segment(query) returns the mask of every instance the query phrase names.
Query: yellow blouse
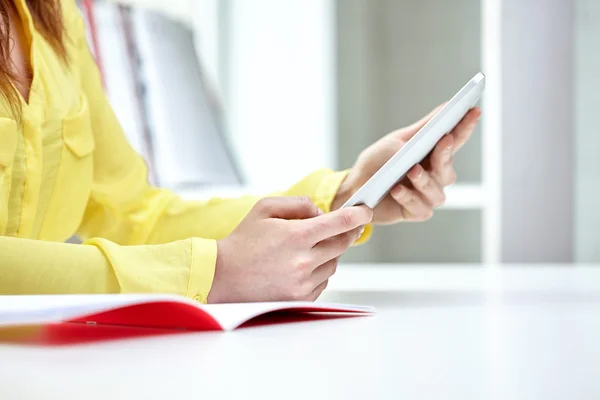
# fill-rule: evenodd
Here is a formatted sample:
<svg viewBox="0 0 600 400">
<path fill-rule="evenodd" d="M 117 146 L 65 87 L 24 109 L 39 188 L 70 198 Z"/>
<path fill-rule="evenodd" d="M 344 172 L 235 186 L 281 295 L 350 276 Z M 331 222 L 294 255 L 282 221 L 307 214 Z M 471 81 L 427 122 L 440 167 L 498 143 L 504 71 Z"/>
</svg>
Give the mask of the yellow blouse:
<svg viewBox="0 0 600 400">
<path fill-rule="evenodd" d="M 19 122 L 12 118 L 5 100 L 0 100 L 0 294 L 157 292 L 179 294 L 205 302 L 211 287 L 216 259 L 216 240 L 227 236 L 247 213 L 258 199 L 250 196 L 234 199 L 214 199 L 198 202 L 183 201 L 172 192 L 149 186 L 145 162 L 129 145 L 104 93 L 97 67 L 87 46 L 84 24 L 74 0 L 62 0 L 63 15 L 68 37 L 67 45 L 69 64 L 65 65 L 35 28 L 24 0 L 15 0 L 25 30 L 33 72 L 33 80 L 28 103 L 22 98 L 23 112 Z M 326 213 L 345 174 L 324 169 L 313 173 L 279 195 L 308 195 Z M 75 233 L 85 241 L 80 245 L 63 243 Z M 366 230 L 361 241 L 366 240 L 370 230 Z"/>
</svg>

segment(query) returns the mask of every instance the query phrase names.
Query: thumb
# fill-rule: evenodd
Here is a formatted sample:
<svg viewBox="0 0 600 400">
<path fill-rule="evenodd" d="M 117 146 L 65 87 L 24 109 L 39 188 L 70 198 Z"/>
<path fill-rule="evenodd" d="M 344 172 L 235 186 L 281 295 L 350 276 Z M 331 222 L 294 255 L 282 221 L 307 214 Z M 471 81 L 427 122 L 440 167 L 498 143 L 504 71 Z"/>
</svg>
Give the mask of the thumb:
<svg viewBox="0 0 600 400">
<path fill-rule="evenodd" d="M 289 220 L 296 219 L 306 219 L 315 217 L 323 213 L 322 212 L 309 197 L 303 196 L 298 197 L 278 197 L 266 198 L 260 201 L 257 205 L 257 210 L 262 217 L 267 218 L 276 218 Z"/>
</svg>

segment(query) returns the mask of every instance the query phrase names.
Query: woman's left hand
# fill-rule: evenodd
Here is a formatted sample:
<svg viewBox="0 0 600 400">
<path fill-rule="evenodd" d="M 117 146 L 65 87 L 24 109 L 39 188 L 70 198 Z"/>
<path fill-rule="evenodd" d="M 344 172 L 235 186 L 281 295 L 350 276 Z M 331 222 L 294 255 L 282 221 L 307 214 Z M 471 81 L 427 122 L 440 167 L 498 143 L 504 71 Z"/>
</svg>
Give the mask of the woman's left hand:
<svg viewBox="0 0 600 400">
<path fill-rule="evenodd" d="M 380 224 L 390 224 L 402 221 L 425 221 L 432 217 L 434 209 L 444 204 L 445 200 L 444 188 L 456 181 L 456 175 L 452 163 L 454 154 L 464 145 L 471 135 L 479 119 L 481 112 L 479 108 L 473 108 L 453 130 L 439 141 L 434 149 L 422 163 L 414 166 L 403 180 L 394 187 L 375 209 L 373 223 Z M 440 105 L 428 115 L 414 124 L 390 133 L 367 148 L 362 152 L 338 191 L 332 205 L 332 210 L 339 208 L 354 193 L 410 139 L 414 136 L 439 109 Z"/>
</svg>

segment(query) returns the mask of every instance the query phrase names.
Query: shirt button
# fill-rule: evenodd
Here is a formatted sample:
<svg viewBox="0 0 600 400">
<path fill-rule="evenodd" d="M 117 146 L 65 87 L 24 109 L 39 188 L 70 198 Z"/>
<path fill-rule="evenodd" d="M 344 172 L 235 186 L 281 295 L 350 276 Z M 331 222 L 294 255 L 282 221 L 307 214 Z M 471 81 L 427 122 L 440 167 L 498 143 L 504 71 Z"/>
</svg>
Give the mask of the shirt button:
<svg viewBox="0 0 600 400">
<path fill-rule="evenodd" d="M 195 300 L 202 303 L 204 302 L 204 300 L 202 296 L 198 294 L 197 294 L 192 298 Z"/>
</svg>

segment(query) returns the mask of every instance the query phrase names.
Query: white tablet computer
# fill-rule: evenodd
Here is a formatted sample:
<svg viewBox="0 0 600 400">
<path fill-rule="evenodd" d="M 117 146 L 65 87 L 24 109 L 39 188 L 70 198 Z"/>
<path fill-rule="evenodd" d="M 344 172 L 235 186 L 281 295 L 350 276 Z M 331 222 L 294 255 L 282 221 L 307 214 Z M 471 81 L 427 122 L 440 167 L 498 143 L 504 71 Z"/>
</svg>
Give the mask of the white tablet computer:
<svg viewBox="0 0 600 400">
<path fill-rule="evenodd" d="M 482 73 L 478 73 L 406 143 L 403 147 L 370 178 L 342 207 L 347 207 L 357 205 L 365 205 L 374 209 L 378 204 L 400 180 L 402 180 L 411 168 L 422 161 L 434 148 L 438 141 L 446 134 L 450 132 L 475 105 L 481 97 L 485 86 L 485 77 Z"/>
</svg>

